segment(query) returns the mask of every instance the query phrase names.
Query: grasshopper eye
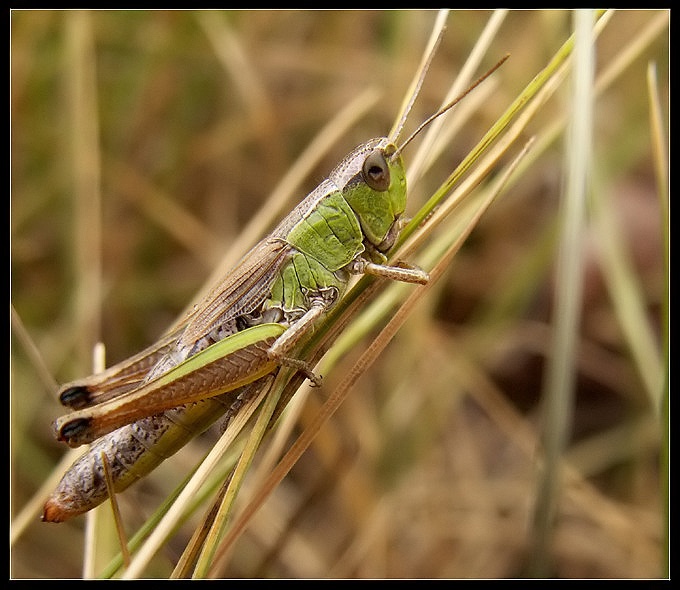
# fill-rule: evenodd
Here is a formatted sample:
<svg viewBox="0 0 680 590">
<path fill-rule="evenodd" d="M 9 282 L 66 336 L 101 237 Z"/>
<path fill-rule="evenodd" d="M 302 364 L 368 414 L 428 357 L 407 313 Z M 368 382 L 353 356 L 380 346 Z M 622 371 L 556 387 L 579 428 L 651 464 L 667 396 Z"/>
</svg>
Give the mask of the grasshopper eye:
<svg viewBox="0 0 680 590">
<path fill-rule="evenodd" d="M 383 154 L 381 150 L 375 150 L 366 157 L 362 169 L 362 173 L 365 181 L 370 188 L 377 191 L 386 191 L 390 185 L 390 170 Z"/>
</svg>

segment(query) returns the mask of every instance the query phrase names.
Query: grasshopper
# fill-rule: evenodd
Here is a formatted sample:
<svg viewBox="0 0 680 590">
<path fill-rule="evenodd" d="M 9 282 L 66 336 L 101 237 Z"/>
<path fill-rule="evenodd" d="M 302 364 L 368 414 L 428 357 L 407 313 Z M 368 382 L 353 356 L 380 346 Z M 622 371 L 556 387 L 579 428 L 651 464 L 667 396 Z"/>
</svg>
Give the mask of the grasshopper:
<svg viewBox="0 0 680 590">
<path fill-rule="evenodd" d="M 238 412 L 243 403 L 269 384 L 272 375 L 283 365 L 292 366 L 318 385 L 318 379 L 306 363 L 290 353 L 324 315 L 341 299 L 352 276 L 365 274 L 415 284 L 427 284 L 429 275 L 418 267 L 388 265 L 387 255 L 403 228 L 407 193 L 405 168 L 401 155 L 405 146 L 427 125 L 458 102 L 502 63 L 498 64 L 461 95 L 422 123 L 410 137 L 398 145 L 398 138 L 434 51 L 433 49 L 406 111 L 390 137 L 373 138 L 352 150 L 331 173 L 288 214 L 273 231 L 249 251 L 176 328 L 151 347 L 101 373 L 62 385 L 59 394 L 60 402 L 74 411 L 55 421 L 56 437 L 72 447 L 93 442 L 88 452 L 71 466 L 44 506 L 43 521 L 60 522 L 89 510 L 109 497 L 104 475 L 106 461 L 117 492 L 126 489 L 226 413 L 228 418 Z"/>
</svg>

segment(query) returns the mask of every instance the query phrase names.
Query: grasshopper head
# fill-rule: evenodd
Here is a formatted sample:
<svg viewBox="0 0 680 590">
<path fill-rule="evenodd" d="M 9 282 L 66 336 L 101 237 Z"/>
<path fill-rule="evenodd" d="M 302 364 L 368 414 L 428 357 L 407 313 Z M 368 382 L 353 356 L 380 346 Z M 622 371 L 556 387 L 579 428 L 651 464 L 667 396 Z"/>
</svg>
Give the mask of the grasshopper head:
<svg viewBox="0 0 680 590">
<path fill-rule="evenodd" d="M 330 179 L 342 192 L 344 197 L 358 218 L 367 243 L 380 253 L 386 253 L 395 242 L 400 229 L 399 218 L 404 212 L 406 204 L 406 176 L 401 155 L 402 150 L 431 123 L 449 110 L 505 62 L 507 55 L 459 96 L 441 108 L 420 124 L 412 134 L 397 147 L 397 140 L 402 130 L 409 112 L 416 98 L 430 62 L 434 54 L 434 49 L 430 54 L 417 82 L 416 87 L 400 119 L 388 137 L 377 138 L 362 144 L 352 151 L 331 174 Z"/>
<path fill-rule="evenodd" d="M 406 176 L 402 160 L 395 144 L 387 138 L 377 138 L 360 145 L 348 155 L 338 167 L 331 173 L 330 178 L 341 190 L 345 199 L 357 216 L 366 240 L 381 252 L 387 251 L 393 244 L 397 236 L 399 226 L 396 222 L 403 213 L 406 205 Z"/>
</svg>

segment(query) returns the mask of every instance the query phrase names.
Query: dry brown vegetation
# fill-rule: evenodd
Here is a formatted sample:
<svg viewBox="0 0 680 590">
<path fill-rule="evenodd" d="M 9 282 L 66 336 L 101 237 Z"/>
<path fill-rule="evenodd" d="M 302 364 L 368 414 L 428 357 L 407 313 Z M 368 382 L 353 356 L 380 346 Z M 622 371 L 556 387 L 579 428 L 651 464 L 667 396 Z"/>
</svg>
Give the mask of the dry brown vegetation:
<svg viewBox="0 0 680 590">
<path fill-rule="evenodd" d="M 631 60 L 599 91 L 594 111 L 592 192 L 603 199 L 610 236 L 589 209 L 575 384 L 566 450 L 559 466 L 559 498 L 549 540 L 543 543 L 535 526 L 542 433 L 552 427 L 541 414 L 546 362 L 553 332 L 560 193 L 564 182 L 565 142 L 559 123 L 569 112 L 568 84 L 563 84 L 530 122 L 522 137 L 536 134 L 540 148 L 484 215 L 448 270 L 372 368 L 357 382 L 345 402 L 236 543 L 221 577 L 505 578 L 535 575 L 565 578 L 665 578 L 666 482 L 663 398 L 667 336 L 666 182 L 650 121 L 649 63 L 655 63 L 667 138 L 669 40 L 667 11 L 616 11 L 596 42 L 596 77 L 634 50 Z M 54 440 L 50 424 L 60 412 L 53 385 L 89 373 L 92 343 L 103 339 L 111 364 L 151 343 L 188 304 L 230 247 L 242 254 L 258 236 L 240 233 L 321 127 L 370 87 L 380 98 L 322 154 L 286 207 L 290 210 L 356 143 L 388 133 L 437 15 L 431 12 L 275 11 L 214 12 L 170 11 L 13 11 L 11 20 L 11 295 L 13 307 L 38 355 L 13 330 L 11 368 L 11 512 L 15 517 L 53 471 L 65 449 Z M 573 21 L 568 11 L 510 11 L 495 34 L 480 71 L 510 52 L 511 58 L 494 77 L 492 88 L 410 196 L 409 211 L 415 212 L 569 37 Z M 35 510 L 12 549 L 11 575 L 17 579 L 81 576 L 84 518 L 58 526 L 40 523 Z M 492 14 L 485 11 L 452 12 L 448 28 L 410 120 L 411 128 L 436 109 Z M 135 531 L 216 439 L 208 433 L 120 497 L 126 529 Z M 327 375 L 322 391 L 311 393 L 291 437 L 299 434 L 366 345 L 362 342 Z M 201 515 L 198 510 L 154 559 L 143 576 L 168 576 Z"/>
</svg>

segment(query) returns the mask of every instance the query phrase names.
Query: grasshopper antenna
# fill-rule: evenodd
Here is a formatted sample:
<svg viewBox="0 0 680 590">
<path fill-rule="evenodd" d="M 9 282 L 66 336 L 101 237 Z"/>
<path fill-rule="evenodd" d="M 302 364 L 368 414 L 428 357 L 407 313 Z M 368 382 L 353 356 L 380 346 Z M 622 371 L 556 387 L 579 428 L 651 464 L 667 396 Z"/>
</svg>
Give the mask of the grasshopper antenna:
<svg viewBox="0 0 680 590">
<path fill-rule="evenodd" d="M 506 54 L 501 60 L 482 76 L 478 79 L 466 90 L 460 95 L 422 122 L 418 127 L 397 149 L 392 156 L 392 159 L 396 158 L 411 141 L 428 125 L 435 119 L 448 111 L 464 98 L 494 72 L 509 58 L 509 54 Z"/>
</svg>

